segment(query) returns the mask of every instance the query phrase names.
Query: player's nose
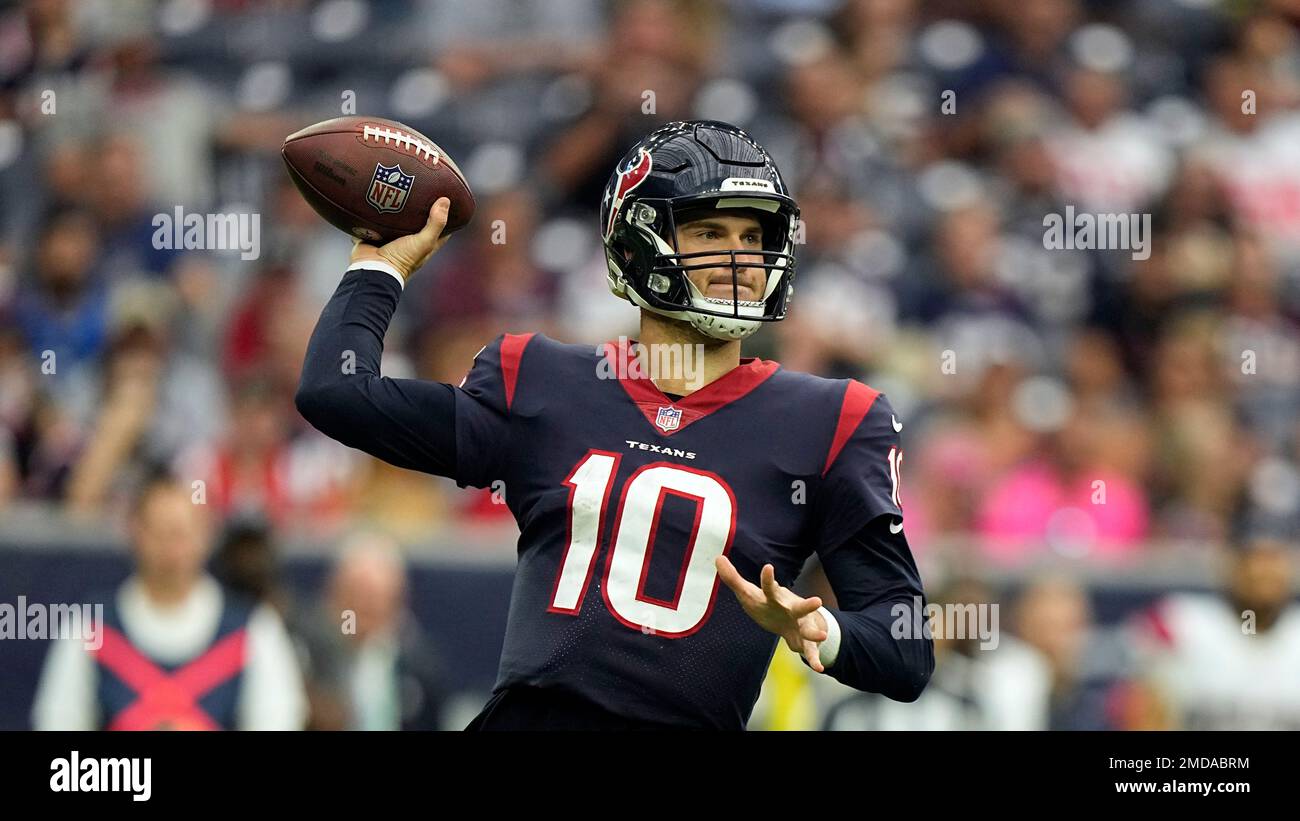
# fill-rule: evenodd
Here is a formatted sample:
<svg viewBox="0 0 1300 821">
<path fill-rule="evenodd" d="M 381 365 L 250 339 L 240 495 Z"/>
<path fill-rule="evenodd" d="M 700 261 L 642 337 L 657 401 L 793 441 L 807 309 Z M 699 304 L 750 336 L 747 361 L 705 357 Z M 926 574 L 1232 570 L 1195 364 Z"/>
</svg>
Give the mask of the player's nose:
<svg viewBox="0 0 1300 821">
<path fill-rule="evenodd" d="M 740 238 L 736 238 L 729 250 L 734 251 L 732 255 L 737 275 L 742 280 L 742 284 L 753 286 L 749 279 L 757 276 L 763 272 L 761 267 L 763 260 L 762 255 L 746 244 Z"/>
</svg>

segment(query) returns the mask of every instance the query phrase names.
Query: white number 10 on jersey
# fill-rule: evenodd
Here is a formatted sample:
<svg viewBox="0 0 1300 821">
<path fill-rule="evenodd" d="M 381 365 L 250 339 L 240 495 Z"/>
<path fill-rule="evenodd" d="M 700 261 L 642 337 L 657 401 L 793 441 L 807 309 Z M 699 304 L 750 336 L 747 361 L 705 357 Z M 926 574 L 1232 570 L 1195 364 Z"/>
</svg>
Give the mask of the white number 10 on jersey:
<svg viewBox="0 0 1300 821">
<path fill-rule="evenodd" d="M 619 621 L 632 628 L 673 638 L 689 635 L 700 628 L 712 609 L 718 582 L 714 560 L 728 551 L 735 532 L 736 504 L 732 490 L 716 474 L 657 462 L 637 469 L 623 486 L 615 518 L 601 589 L 606 606 Z M 570 489 L 568 539 L 548 611 L 575 616 L 579 612 L 594 569 L 603 523 L 621 455 L 593 449 L 581 460 L 563 483 Z M 686 499 L 695 505 L 694 522 L 671 601 L 650 597 L 645 590 L 660 513 L 667 494 Z"/>
</svg>

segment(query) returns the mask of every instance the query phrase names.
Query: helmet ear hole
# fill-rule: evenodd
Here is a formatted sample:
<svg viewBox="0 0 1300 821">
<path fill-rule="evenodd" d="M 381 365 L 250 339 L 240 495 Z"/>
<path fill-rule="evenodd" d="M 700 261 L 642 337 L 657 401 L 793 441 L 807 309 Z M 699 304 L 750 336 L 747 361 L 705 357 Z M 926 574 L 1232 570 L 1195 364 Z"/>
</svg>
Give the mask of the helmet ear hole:
<svg viewBox="0 0 1300 821">
<path fill-rule="evenodd" d="M 629 263 L 633 262 L 637 254 L 637 248 L 625 238 L 620 238 L 615 241 L 614 247 L 617 254 L 625 266 Z"/>
</svg>

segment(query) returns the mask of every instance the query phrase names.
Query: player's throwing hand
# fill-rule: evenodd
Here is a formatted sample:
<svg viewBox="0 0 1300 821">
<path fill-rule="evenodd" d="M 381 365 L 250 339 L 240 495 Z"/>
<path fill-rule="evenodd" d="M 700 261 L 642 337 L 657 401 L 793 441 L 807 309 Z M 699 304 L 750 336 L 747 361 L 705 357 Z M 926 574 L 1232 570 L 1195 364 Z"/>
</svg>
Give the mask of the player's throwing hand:
<svg viewBox="0 0 1300 821">
<path fill-rule="evenodd" d="M 387 262 L 395 268 L 406 280 L 445 244 L 450 235 L 443 235 L 450 208 L 450 199 L 443 197 L 438 199 L 430 209 L 428 220 L 422 230 L 417 233 L 401 237 L 382 246 L 377 246 L 357 241 L 354 245 L 351 257 L 353 263 L 370 260 Z"/>
<path fill-rule="evenodd" d="M 725 555 L 717 557 L 715 564 L 721 579 L 733 591 L 746 613 L 762 628 L 783 638 L 790 649 L 802 655 L 816 672 L 825 672 L 819 656 L 819 643 L 828 637 L 826 620 L 817 610 L 823 605 L 819 597 L 802 598 L 776 582 L 773 564 L 765 564 L 761 571 L 761 588 L 744 579 Z"/>
</svg>

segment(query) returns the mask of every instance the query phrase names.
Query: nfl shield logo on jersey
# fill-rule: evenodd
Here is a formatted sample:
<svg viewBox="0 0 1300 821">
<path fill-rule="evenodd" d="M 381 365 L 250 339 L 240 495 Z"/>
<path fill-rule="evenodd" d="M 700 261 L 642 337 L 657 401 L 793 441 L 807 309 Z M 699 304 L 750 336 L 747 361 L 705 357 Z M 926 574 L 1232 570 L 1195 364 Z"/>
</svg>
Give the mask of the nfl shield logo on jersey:
<svg viewBox="0 0 1300 821">
<path fill-rule="evenodd" d="M 367 197 L 368 202 L 380 212 L 399 212 L 405 206 L 415 176 L 404 173 L 398 165 L 390 167 L 378 163 Z"/>
<path fill-rule="evenodd" d="M 671 406 L 659 406 L 655 422 L 657 427 L 666 432 L 674 430 L 679 427 L 682 414 L 681 410 Z"/>
</svg>

